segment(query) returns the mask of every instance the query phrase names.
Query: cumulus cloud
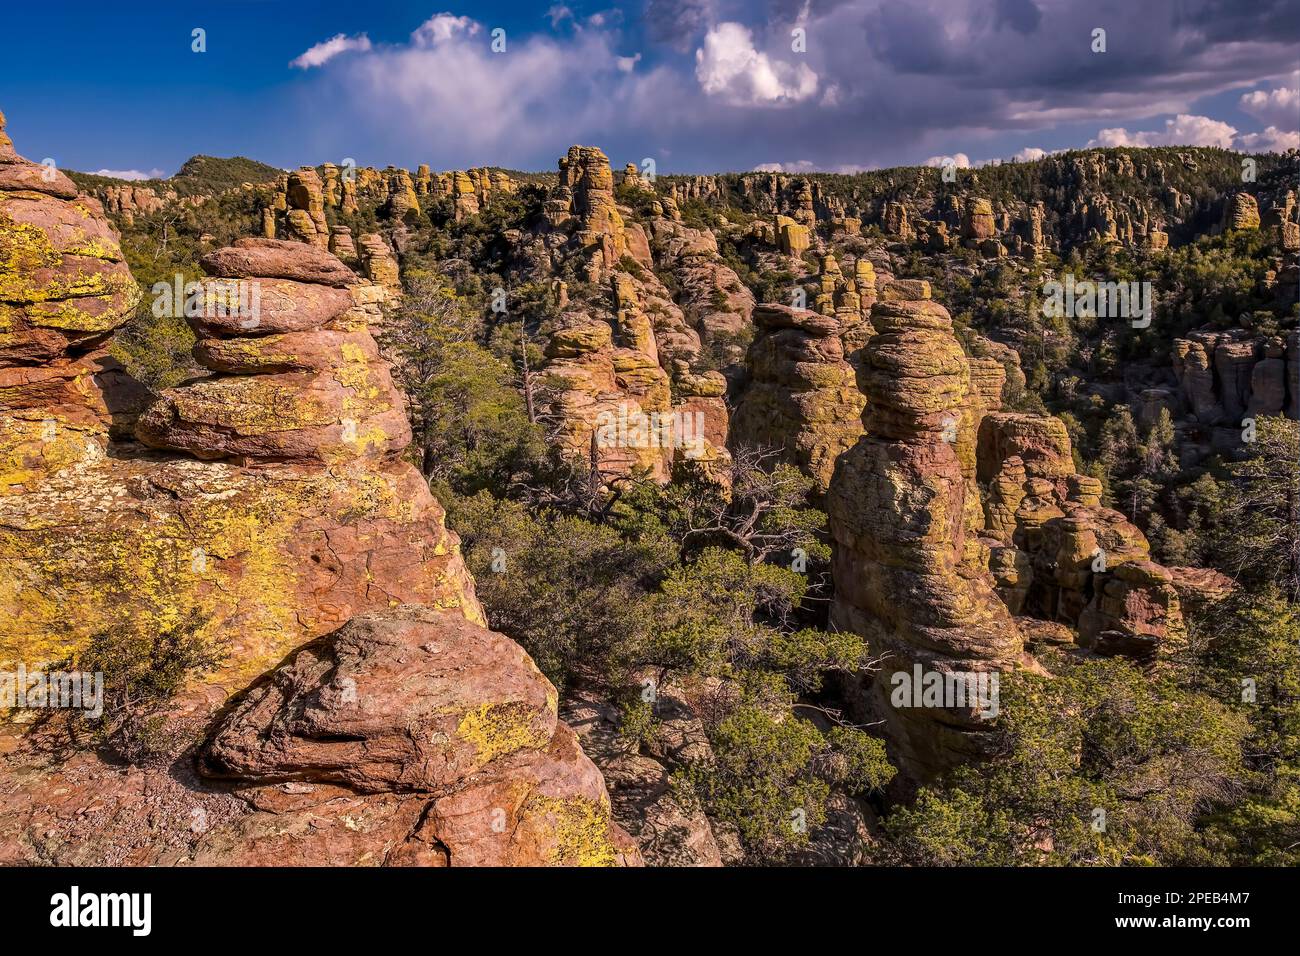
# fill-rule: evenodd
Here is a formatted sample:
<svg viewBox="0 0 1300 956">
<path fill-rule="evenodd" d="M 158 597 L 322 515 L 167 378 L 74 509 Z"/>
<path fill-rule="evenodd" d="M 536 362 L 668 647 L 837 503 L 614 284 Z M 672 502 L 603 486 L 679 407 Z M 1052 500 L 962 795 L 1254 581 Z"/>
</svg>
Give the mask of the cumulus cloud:
<svg viewBox="0 0 1300 956">
<path fill-rule="evenodd" d="M 1048 155 L 1048 151 L 1035 147 L 1025 147 L 1009 158 L 1013 161 L 1024 162 L 1035 161 L 1043 158 Z"/>
<path fill-rule="evenodd" d="M 713 15 L 712 0 L 648 0 L 642 18 L 650 38 L 654 41 L 664 43 L 682 52 L 689 50 L 695 38 L 704 28 Z"/>
<path fill-rule="evenodd" d="M 94 175 L 102 176 L 122 180 L 137 181 L 163 178 L 165 172 L 157 167 L 146 172 L 135 169 L 123 170 L 100 169 L 94 171 Z"/>
<path fill-rule="evenodd" d="M 1246 134 L 1238 137 L 1236 145 L 1239 150 L 1250 152 L 1283 152 L 1289 149 L 1300 148 L 1300 132 L 1279 130 L 1274 126 L 1269 126 L 1261 133 Z"/>
<path fill-rule="evenodd" d="M 1259 120 L 1267 126 L 1292 131 L 1300 129 L 1300 70 L 1293 77 L 1293 86 L 1274 89 L 1270 91 L 1258 90 L 1242 95 L 1239 101 L 1239 107 L 1242 111 Z"/>
<path fill-rule="evenodd" d="M 923 165 L 927 167 L 940 167 L 946 165 L 952 165 L 958 168 L 970 168 L 971 162 L 967 154 L 962 152 L 958 152 L 950 156 L 931 156 L 924 161 Z"/>
<path fill-rule="evenodd" d="M 639 60 L 618 55 L 618 32 L 585 28 L 558 35 L 542 32 L 511 37 L 508 55 L 495 54 L 483 38 L 489 27 L 470 18 L 440 12 L 414 31 L 408 44 L 380 46 L 364 56 L 349 59 L 346 70 L 333 77 L 347 114 L 337 112 L 335 120 L 350 138 L 364 137 L 369 149 L 382 149 L 386 143 L 419 144 L 418 161 L 444 164 L 444 168 L 490 162 L 534 168 L 551 163 L 570 143 L 594 141 L 613 152 L 611 138 L 639 128 L 641 141 L 628 144 L 638 158 L 668 146 L 663 140 L 647 143 L 662 103 L 683 100 L 679 91 L 663 89 L 659 70 L 628 70 Z M 358 147 L 348 146 L 342 155 L 358 155 Z M 382 111 L 372 108 L 379 101 L 389 104 Z"/>
<path fill-rule="evenodd" d="M 790 162 L 777 162 L 760 164 L 754 167 L 752 171 L 757 172 L 788 173 L 797 173 L 812 172 L 817 170 L 816 164 L 809 160 L 799 160 Z"/>
<path fill-rule="evenodd" d="M 1088 147 L 1151 146 L 1209 146 L 1231 149 L 1238 129 L 1225 122 L 1198 115 L 1180 114 L 1166 121 L 1164 130 L 1131 132 L 1123 127 L 1101 129 L 1096 138 L 1088 142 Z"/>
<path fill-rule="evenodd" d="M 339 106 L 311 119 L 307 132 L 338 155 L 380 162 L 506 163 L 531 169 L 548 168 L 570 142 L 596 143 L 617 159 L 673 155 L 676 172 L 750 169 L 757 161 L 795 154 L 824 170 L 914 163 L 942 144 L 960 143 L 974 156 L 1010 156 L 1037 137 L 1077 147 L 1086 141 L 1157 145 L 1177 141 L 1259 149 L 1284 145 L 1297 126 L 1278 114 L 1290 100 L 1275 88 L 1291 89 L 1300 22 L 1276 14 L 1282 0 L 1246 7 L 1210 0 L 1117 5 L 1107 14 L 1113 52 L 1094 56 L 1085 41 L 1096 22 L 1087 5 L 1051 0 L 767 0 L 762 9 L 726 0 L 641 0 L 642 22 L 625 32 L 614 14 L 595 22 L 572 0 L 549 0 L 537 9 L 535 29 L 512 31 L 508 56 L 493 55 L 484 39 L 489 23 L 439 12 L 405 42 L 352 53 L 313 75 L 318 88 L 301 92 Z M 1166 117 L 1198 117 L 1211 95 L 1235 106 L 1244 92 L 1247 98 L 1222 124 L 1212 115 L 1165 124 Z M 790 51 L 788 29 L 798 24 L 807 30 L 807 53 Z M 554 3 L 555 30 L 542 13 Z M 1113 51 L 1117 36 L 1123 36 L 1123 57 Z"/>
<path fill-rule="evenodd" d="M 300 69 L 308 69 L 321 66 L 340 55 L 349 52 L 363 52 L 371 50 L 372 46 L 368 36 L 364 33 L 351 37 L 341 33 L 329 39 L 314 45 L 291 61 L 289 66 Z"/>
<path fill-rule="evenodd" d="M 433 16 L 426 21 L 411 34 L 411 40 L 414 45 L 426 48 L 438 46 L 460 36 L 472 36 L 479 32 L 480 26 L 477 22 L 466 16 L 455 16 L 449 13 L 440 13 Z"/>
<path fill-rule="evenodd" d="M 818 77 L 805 63 L 791 64 L 773 59 L 755 48 L 751 31 L 739 22 L 723 22 L 714 27 L 706 34 L 702 47 L 696 51 L 696 77 L 704 93 L 732 106 L 778 106 L 800 102 L 814 95 L 818 86 Z"/>
</svg>

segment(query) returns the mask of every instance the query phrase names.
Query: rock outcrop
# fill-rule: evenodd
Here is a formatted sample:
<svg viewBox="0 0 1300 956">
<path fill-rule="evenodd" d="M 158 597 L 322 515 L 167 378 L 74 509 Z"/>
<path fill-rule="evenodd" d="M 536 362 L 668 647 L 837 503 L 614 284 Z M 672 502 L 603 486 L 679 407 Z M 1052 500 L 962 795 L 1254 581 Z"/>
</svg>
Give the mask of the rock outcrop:
<svg viewBox="0 0 1300 956">
<path fill-rule="evenodd" d="M 288 792 L 328 801 L 342 789 L 366 795 L 411 794 L 401 813 L 408 825 L 406 842 L 390 850 L 422 865 L 614 865 L 639 859 L 631 840 L 611 824 L 609 798 L 599 772 L 582 752 L 572 731 L 557 719 L 557 692 L 518 645 L 461 617 L 421 607 L 406 606 L 359 616 L 335 633 L 298 651 L 240 698 L 212 730 L 198 757 L 202 775 L 235 784 L 239 796 L 258 810 L 231 827 L 240 837 L 228 845 L 221 834 L 208 834 L 196 851 L 196 863 L 236 864 L 267 856 L 277 845 L 284 846 L 285 813 L 264 810 Z"/>
<path fill-rule="evenodd" d="M 1232 195 L 1225 206 L 1223 225 L 1224 229 L 1239 230 L 1249 230 L 1258 229 L 1261 223 L 1257 200 L 1251 194 L 1244 192 L 1239 192 Z"/>
<path fill-rule="evenodd" d="M 970 388 L 970 365 L 955 337 L 947 310 L 929 299 L 928 283 L 894 283 L 893 297 L 875 303 L 871 317 L 878 334 L 863 348 L 864 434 L 839 460 L 827 498 L 833 548 L 832 567 L 836 589 L 831 611 L 831 625 L 865 636 L 874 655 L 886 655 L 877 673 L 864 678 L 865 710 L 882 720 L 894 763 L 911 779 L 923 781 L 960 762 L 981 757 L 989 746 L 988 701 L 954 698 L 945 706 L 911 707 L 911 697 L 898 707 L 890 699 L 898 673 L 909 681 L 917 668 L 942 675 L 988 674 L 1016 664 L 1022 651 L 1022 637 L 987 571 L 973 567 L 967 559 L 967 497 L 971 490 L 956 449 L 956 431 Z"/>
<path fill-rule="evenodd" d="M 1174 412 L 1187 415 L 1201 426 L 1223 426 L 1229 440 L 1240 431 L 1242 420 L 1248 415 L 1272 415 L 1291 414 L 1297 399 L 1290 372 L 1297 360 L 1296 354 L 1281 337 L 1261 338 L 1241 329 L 1224 331 L 1198 330 L 1174 341 L 1172 365 L 1179 388 L 1179 401 L 1175 403 Z"/>
<path fill-rule="evenodd" d="M 985 508 L 990 565 L 1009 608 L 1075 628 L 1079 645 L 1104 655 L 1124 654 L 1146 665 L 1179 649 L 1185 634 L 1178 589 L 1171 571 L 1150 561 L 1150 547 L 1141 531 L 1118 512 L 1101 505 L 1102 484 L 1097 479 L 1075 473 L 1069 437 L 1063 423 L 1055 417 L 1014 413 L 994 413 L 984 417 L 979 432 L 978 477 L 990 486 Z"/>
<path fill-rule="evenodd" d="M 753 315 L 758 331 L 746 358 L 752 379 L 737 406 L 731 423 L 731 445 L 779 449 L 786 460 L 814 478 L 821 493 L 829 486 L 837 457 L 852 446 L 862 432 L 861 420 L 864 399 L 856 384 L 855 370 L 845 357 L 841 325 L 836 317 L 766 302 L 756 308 Z"/>
<path fill-rule="evenodd" d="M 135 424 L 156 451 L 130 441 L 130 417 L 111 410 L 142 392 L 123 372 L 94 374 L 87 357 L 133 310 L 140 295 L 95 201 L 79 197 L 69 181 L 19 159 L 0 134 L 0 299 L 6 326 L 0 345 L 0 432 L 7 457 L 0 531 L 0 667 L 38 669 L 48 661 L 74 660 L 106 636 L 152 648 L 190 640 L 214 660 L 214 668 L 151 714 L 159 743 L 148 763 L 128 768 L 76 749 L 55 759 L 28 743 L 23 723 L 4 725 L 0 795 L 0 859 L 7 863 L 226 864 L 288 863 L 422 865 L 622 863 L 638 860 L 629 840 L 611 825 L 604 782 L 556 714 L 555 692 L 519 647 L 488 630 L 457 544 L 421 475 L 401 458 L 410 428 L 366 324 L 378 311 L 373 288 L 315 245 L 251 238 L 209 256 L 201 312 L 188 315 L 199 337 L 195 355 L 212 374 L 157 396 Z M 210 730 L 202 768 L 222 783 L 196 776 L 191 747 Z M 355 747 L 332 735 L 346 724 L 356 733 Z M 212 729 L 213 714 L 253 683 Z M 422 719 L 427 736 L 409 736 Z"/>
<path fill-rule="evenodd" d="M 229 459 L 241 462 L 314 462 L 332 464 L 363 458 L 387 459 L 406 447 L 412 437 L 405 408 L 366 324 L 381 298 L 329 253 L 278 240 L 246 239 L 203 260 L 204 269 L 223 280 L 238 280 L 239 307 L 231 309 L 225 293 L 236 284 L 209 280 L 204 315 L 192 320 L 198 337 L 194 352 L 197 361 L 216 374 L 164 392 L 137 423 L 136 436 L 152 447 L 183 451 L 203 459 Z"/>
<path fill-rule="evenodd" d="M 561 222 L 571 215 L 575 221 L 573 228 L 574 241 L 587 259 L 590 279 L 598 282 L 608 271 L 616 267 L 627 248 L 623 219 L 615 204 L 613 175 L 607 156 L 597 147 L 573 146 L 560 161 L 560 178 L 554 203 Z"/>
<path fill-rule="evenodd" d="M 58 170 L 21 159 L 13 150 L 0 113 L 0 497 L 32 489 L 46 477 L 72 467 L 91 464 L 103 458 L 111 428 L 129 429 L 131 416 L 140 398 L 139 391 L 118 389 L 112 397 L 105 393 L 122 378 L 119 366 L 99 348 L 132 315 L 142 296 L 124 261 L 117 236 L 96 199 L 80 195 L 71 181 Z"/>
</svg>

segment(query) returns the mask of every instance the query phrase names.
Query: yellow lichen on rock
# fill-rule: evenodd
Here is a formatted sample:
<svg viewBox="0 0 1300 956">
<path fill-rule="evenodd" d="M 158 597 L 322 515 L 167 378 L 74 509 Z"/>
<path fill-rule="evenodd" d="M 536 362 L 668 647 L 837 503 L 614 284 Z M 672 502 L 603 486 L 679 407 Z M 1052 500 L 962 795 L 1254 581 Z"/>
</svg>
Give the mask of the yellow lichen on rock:
<svg viewBox="0 0 1300 956">
<path fill-rule="evenodd" d="M 457 736 L 473 745 L 477 749 L 481 763 L 485 764 L 499 757 L 521 750 L 546 747 L 551 735 L 537 727 L 533 708 L 519 702 L 494 703 L 490 701 L 463 716 L 457 727 Z"/>
</svg>

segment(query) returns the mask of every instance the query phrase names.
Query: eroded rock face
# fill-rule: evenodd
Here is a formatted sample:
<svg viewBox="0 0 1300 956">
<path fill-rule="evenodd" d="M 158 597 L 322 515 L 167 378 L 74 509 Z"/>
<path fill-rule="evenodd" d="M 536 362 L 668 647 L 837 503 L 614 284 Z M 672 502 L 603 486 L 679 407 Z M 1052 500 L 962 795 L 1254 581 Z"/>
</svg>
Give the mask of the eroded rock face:
<svg viewBox="0 0 1300 956">
<path fill-rule="evenodd" d="M 845 357 L 839 319 L 778 304 L 763 303 L 753 311 L 758 332 L 746 359 L 753 378 L 734 412 L 731 431 L 732 444 L 781 449 L 786 459 L 814 478 L 823 492 L 829 485 L 837 457 L 853 445 L 862 431 L 861 420 L 864 399 L 857 386 L 855 371 Z"/>
<path fill-rule="evenodd" d="M 244 696 L 215 727 L 198 755 L 201 773 L 233 781 L 240 787 L 275 790 L 285 784 L 342 786 L 364 794 L 414 793 L 422 797 L 405 811 L 413 833 L 419 825 L 420 841 L 444 851 L 447 865 L 611 865 L 638 860 L 629 839 L 611 823 L 609 798 L 599 772 L 577 746 L 572 732 L 556 718 L 557 692 L 517 644 L 460 617 L 422 607 L 405 606 L 357 617 L 340 630 L 299 651 Z M 267 802 L 262 794 L 240 792 L 253 806 Z"/>
<path fill-rule="evenodd" d="M 52 473 L 103 458 L 110 428 L 132 415 L 140 395 L 121 392 L 113 402 L 105 397 L 105 388 L 119 376 L 120 368 L 98 348 L 132 315 L 142 296 L 122 257 L 118 237 L 95 199 L 79 195 L 71 181 L 59 171 L 19 158 L 4 130 L 4 117 L 0 113 L 0 497 L 31 488 Z"/>
<path fill-rule="evenodd" d="M 1066 426 L 1055 417 L 1014 413 L 996 413 L 984 417 L 979 434 L 978 465 L 980 480 L 988 483 L 985 511 L 990 567 L 998 581 L 999 593 L 1012 610 L 1065 624 L 1078 632 L 1078 644 L 1103 655 L 1124 654 L 1146 665 L 1180 648 L 1185 632 L 1178 591 L 1171 571 L 1150 561 L 1150 547 L 1141 531 L 1120 513 L 1101 505 L 1102 485 L 1098 479 L 1074 473 L 1072 452 Z"/>
<path fill-rule="evenodd" d="M 299 651 L 253 686 L 213 728 L 197 764 L 184 754 L 168 768 L 118 768 L 82 752 L 55 766 L 10 755 L 0 790 L 0 861 L 10 866 L 42 862 L 84 865 L 328 866 L 636 865 L 641 862 L 633 841 L 610 820 L 609 798 L 599 773 L 578 747 L 573 731 L 555 719 L 555 691 L 517 645 L 450 612 L 404 606 L 366 615 Z M 350 741 L 331 736 L 335 731 L 358 736 Z"/>
<path fill-rule="evenodd" d="M 137 422 L 136 436 L 152 447 L 183 451 L 204 459 L 338 463 L 358 458 L 391 456 L 410 444 L 410 428 L 403 402 L 366 326 L 378 300 L 340 261 L 321 249 L 300 255 L 302 244 L 255 239 L 204 258 L 203 268 L 222 279 L 240 278 L 241 301 L 250 305 L 235 310 L 216 308 L 191 321 L 198 336 L 194 357 L 216 374 L 164 392 Z M 209 301 L 225 286 L 211 280 L 207 285 Z M 319 277 L 320 282 L 281 278 L 284 274 Z"/>
<path fill-rule="evenodd" d="M 926 780 L 956 764 L 983 755 L 991 739 L 978 702 L 946 707 L 893 706 L 894 674 L 912 675 L 918 665 L 923 672 L 968 673 L 996 671 L 1014 665 L 1023 650 L 1019 630 L 996 592 L 993 578 L 967 561 L 966 498 L 971 490 L 956 449 L 956 435 L 970 387 L 970 365 L 954 336 L 948 311 L 929 299 L 928 283 L 894 283 L 871 313 L 878 334 L 864 347 L 862 379 L 867 400 L 863 417 L 866 433 L 839 459 L 827 498 L 833 548 L 832 567 L 836 588 L 831 614 L 832 625 L 865 636 L 874 653 L 889 655 L 879 671 L 863 679 L 871 713 L 882 719 L 894 762 L 912 780 Z"/>
<path fill-rule="evenodd" d="M 1179 390 L 1175 411 L 1185 411 L 1196 424 L 1222 430 L 1230 438 L 1241 429 L 1243 418 L 1249 415 L 1285 415 L 1296 418 L 1295 351 L 1280 337 L 1259 337 L 1241 329 L 1222 331 L 1202 329 L 1174 341 L 1172 363 Z"/>
<path fill-rule="evenodd" d="M 573 314 L 568 320 L 574 323 L 555 330 L 546 348 L 547 362 L 544 371 L 555 391 L 548 408 L 561 423 L 556 438 L 572 457 L 587 458 L 594 453 L 600 468 L 614 474 L 641 472 L 658 481 L 667 478 L 677 442 L 672 426 L 670 378 L 644 346 L 615 344 L 612 325 L 592 316 Z"/>
<path fill-rule="evenodd" d="M 1253 195 L 1245 192 L 1238 192 L 1232 196 L 1225 206 L 1223 228 L 1237 230 L 1251 230 L 1260 228 L 1260 217 L 1257 200 Z"/>
<path fill-rule="evenodd" d="M 182 689 L 161 714 L 169 743 L 148 765 L 123 768 L 86 751 L 53 760 L 12 725 L 4 725 L 0 785 L 0 861 L 18 864 L 526 864 L 635 862 L 635 852 L 609 821 L 608 799 L 599 774 L 555 715 L 554 691 L 519 648 L 488 630 L 457 544 L 421 475 L 401 458 L 409 426 L 367 328 L 379 298 L 334 257 L 313 246 L 261 238 L 215 253 L 205 266 L 225 281 L 265 284 L 265 312 L 195 316 L 198 358 L 215 374 L 157 397 L 136 425 L 158 450 L 128 441 L 141 391 L 120 369 L 94 368 L 85 352 L 124 320 L 140 295 L 95 207 L 59 179 L 33 178 L 0 136 L 0 200 L 46 195 L 62 204 L 37 222 L 0 218 L 0 248 L 23 254 L 0 257 L 3 312 L 13 334 L 0 341 L 0 429 L 7 468 L 0 509 L 0 669 L 73 659 L 104 634 L 139 638 L 146 647 L 184 632 L 220 659 L 214 671 Z M 349 678 L 365 691 L 365 747 L 313 762 L 312 726 L 338 728 L 347 718 L 318 684 Z M 229 775 L 219 784 L 196 777 L 188 746 L 228 698 L 282 661 L 214 730 L 206 765 Z M 27 307 L 57 305 L 71 316 L 89 290 L 99 296 L 98 326 L 73 334 L 35 322 Z M 75 213 L 96 249 L 58 254 L 59 243 L 82 242 L 62 221 Z M 368 611 L 382 614 L 291 658 L 284 656 Z M 297 724 L 268 694 L 293 711 L 308 697 L 325 707 Z M 405 738 L 420 713 L 427 719 L 428 749 Z M 429 708 L 435 698 L 460 713 L 452 719 Z"/>
<path fill-rule="evenodd" d="M 559 196 L 568 203 L 567 212 L 576 218 L 575 241 L 588 257 L 593 281 L 603 278 L 606 270 L 614 268 L 627 248 L 623 220 L 616 206 L 613 191 L 613 175 L 607 156 L 597 147 L 573 146 L 560 162 Z"/>
</svg>

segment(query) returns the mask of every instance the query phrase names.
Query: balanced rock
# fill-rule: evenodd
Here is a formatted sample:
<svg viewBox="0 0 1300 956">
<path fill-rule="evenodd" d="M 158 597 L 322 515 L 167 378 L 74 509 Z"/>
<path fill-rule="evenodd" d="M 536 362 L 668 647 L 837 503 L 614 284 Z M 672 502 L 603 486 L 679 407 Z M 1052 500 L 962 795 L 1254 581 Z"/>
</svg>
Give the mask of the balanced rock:
<svg viewBox="0 0 1300 956">
<path fill-rule="evenodd" d="M 374 301 L 356 277 L 351 288 L 265 276 L 247 277 L 249 272 L 326 276 L 330 283 L 343 282 L 351 272 L 330 254 L 289 242 L 267 247 L 268 240 L 247 240 L 252 244 L 220 251 L 202 260 L 205 269 L 223 279 L 236 279 L 251 286 L 252 308 L 207 310 L 190 320 L 199 335 L 195 356 L 217 374 L 168 390 L 139 418 L 136 435 L 150 446 L 185 451 L 199 458 L 336 463 L 360 457 L 393 455 L 409 444 L 410 432 L 403 402 L 367 328 L 366 301 Z M 229 288 L 216 280 L 209 280 L 208 290 Z"/>
<path fill-rule="evenodd" d="M 963 239 L 971 239 L 979 241 L 994 237 L 997 231 L 991 203 L 986 199 L 974 197 L 970 197 L 966 201 L 963 211 L 961 223 L 961 234 Z"/>
<path fill-rule="evenodd" d="M 863 348 L 864 434 L 838 461 L 827 498 L 835 589 L 831 625 L 865 636 L 874 655 L 887 655 L 881 670 L 863 678 L 865 715 L 882 721 L 893 760 L 912 781 L 928 780 L 957 763 L 986 755 L 993 739 L 988 721 L 992 701 L 965 694 L 967 676 L 983 673 L 987 692 L 992 673 L 1017 664 L 1023 641 L 988 572 L 971 567 L 967 559 L 967 496 L 971 490 L 956 449 L 956 435 L 970 384 L 970 366 L 955 336 L 947 310 L 927 298 L 928 286 L 893 283 L 871 312 L 878 334 Z M 941 701 L 945 706 L 914 707 L 912 695 L 897 696 L 898 685 L 931 673 L 940 681 L 962 682 L 963 696 Z"/>
</svg>

